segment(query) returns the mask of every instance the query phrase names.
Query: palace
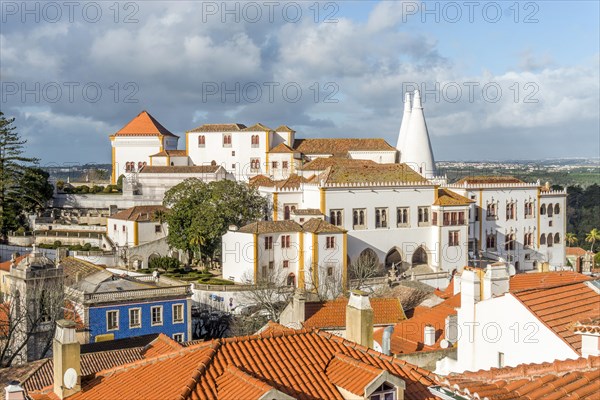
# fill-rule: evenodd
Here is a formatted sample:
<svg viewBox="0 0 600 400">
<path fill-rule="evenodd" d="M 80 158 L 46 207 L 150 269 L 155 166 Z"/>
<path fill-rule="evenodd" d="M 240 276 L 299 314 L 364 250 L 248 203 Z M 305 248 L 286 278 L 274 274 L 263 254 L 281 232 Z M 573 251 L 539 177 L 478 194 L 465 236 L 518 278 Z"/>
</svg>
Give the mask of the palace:
<svg viewBox="0 0 600 400">
<path fill-rule="evenodd" d="M 206 180 L 232 179 L 247 182 L 270 200 L 271 208 L 264 221 L 248 227 L 233 227 L 223 238 L 223 276 L 237 281 L 273 270 L 283 274 L 296 286 L 306 286 L 323 276 L 342 274 L 350 262 L 367 253 L 378 258 L 381 264 L 407 276 L 414 276 L 437 287 L 445 287 L 452 273 L 470 265 L 478 265 L 504 260 L 512 273 L 560 268 L 565 264 L 566 192 L 551 190 L 548 184 L 528 183 L 508 176 L 470 176 L 452 183 L 437 175 L 433 153 L 419 92 L 406 94 L 402 121 L 396 147 L 379 138 L 299 138 L 294 130 L 285 125 L 272 129 L 260 123 L 249 126 L 239 123 L 205 124 L 185 132 L 185 150 L 177 150 L 178 138 L 144 110 L 110 138 L 112 149 L 113 183 L 124 174 L 124 195 L 155 204 L 161 203 L 165 190 L 190 177 Z M 243 241 L 243 256 L 234 253 Z M 324 220 L 325 224 L 316 224 L 315 219 Z"/>
</svg>

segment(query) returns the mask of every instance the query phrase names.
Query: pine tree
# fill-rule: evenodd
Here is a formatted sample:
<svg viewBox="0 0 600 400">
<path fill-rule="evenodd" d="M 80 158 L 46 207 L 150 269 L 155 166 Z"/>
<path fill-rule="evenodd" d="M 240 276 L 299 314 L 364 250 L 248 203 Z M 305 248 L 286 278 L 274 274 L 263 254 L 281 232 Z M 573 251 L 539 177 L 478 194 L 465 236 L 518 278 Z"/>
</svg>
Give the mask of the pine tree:
<svg viewBox="0 0 600 400">
<path fill-rule="evenodd" d="M 47 189 L 48 183 L 46 179 L 38 173 L 39 169 L 31 168 L 37 164 L 38 159 L 23 156 L 26 140 L 21 139 L 14 125 L 14 118 L 7 119 L 0 111 L 0 241 L 6 241 L 8 232 L 17 228 L 22 220 L 23 212 L 32 210 L 34 204 L 40 204 L 46 201 L 48 194 Z M 42 186 L 37 187 L 38 183 Z"/>
</svg>

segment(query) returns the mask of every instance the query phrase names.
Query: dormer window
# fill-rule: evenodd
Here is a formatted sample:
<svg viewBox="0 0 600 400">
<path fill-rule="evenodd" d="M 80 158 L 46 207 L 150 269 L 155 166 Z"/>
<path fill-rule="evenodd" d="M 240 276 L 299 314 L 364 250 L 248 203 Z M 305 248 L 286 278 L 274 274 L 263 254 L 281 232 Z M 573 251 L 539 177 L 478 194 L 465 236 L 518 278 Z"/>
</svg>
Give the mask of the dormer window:
<svg viewBox="0 0 600 400">
<path fill-rule="evenodd" d="M 397 388 L 387 383 L 384 383 L 371 394 L 370 400 L 397 400 Z"/>
</svg>

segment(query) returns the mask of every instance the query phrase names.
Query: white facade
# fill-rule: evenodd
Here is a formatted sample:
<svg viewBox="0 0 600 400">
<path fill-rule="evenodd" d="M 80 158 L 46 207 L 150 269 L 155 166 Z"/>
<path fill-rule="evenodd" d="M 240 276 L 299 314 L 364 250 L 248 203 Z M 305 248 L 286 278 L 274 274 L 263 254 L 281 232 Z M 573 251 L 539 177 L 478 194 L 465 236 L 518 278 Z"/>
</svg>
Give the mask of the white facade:
<svg viewBox="0 0 600 400">
<path fill-rule="evenodd" d="M 579 358 L 579 354 L 571 347 L 554 331 L 545 324 L 513 294 L 508 291 L 508 269 L 503 265 L 496 265 L 491 268 L 504 269 L 504 273 L 496 274 L 492 277 L 489 266 L 483 278 L 476 269 L 464 269 L 460 281 L 461 305 L 458 311 L 458 345 L 457 360 L 446 358 L 438 363 L 436 372 L 444 375 L 453 372 L 460 372 L 503 367 L 511 367 L 526 363 L 538 363 Z"/>
<path fill-rule="evenodd" d="M 114 244 L 119 247 L 124 246 L 133 247 L 161 239 L 167 236 L 168 232 L 168 224 L 151 221 L 144 221 L 142 222 L 118 219 L 109 218 L 107 220 L 107 235 Z"/>
<path fill-rule="evenodd" d="M 328 232 L 310 232 L 299 224 L 289 221 L 263 221 L 258 224 L 268 230 L 272 228 L 278 232 L 254 233 L 243 228 L 239 231 L 229 231 L 223 236 L 222 247 L 222 255 L 223 277 L 238 283 L 256 283 L 266 279 L 276 282 L 283 282 L 289 286 L 311 289 L 320 287 L 330 280 L 340 285 L 345 284 L 346 266 L 343 254 L 345 232 L 338 229 Z M 315 222 L 311 221 L 304 224 L 305 227 Z M 255 226 L 256 222 L 247 226 Z M 282 227 L 290 229 L 283 231 Z"/>
<path fill-rule="evenodd" d="M 162 200 L 166 191 L 187 179 L 194 178 L 207 182 L 219 181 L 227 178 L 226 170 L 219 166 L 213 168 L 209 166 L 205 167 L 183 167 L 186 169 L 168 168 L 162 170 L 158 170 L 152 167 L 147 167 L 135 176 L 135 180 L 137 189 L 141 195 Z"/>
<path fill-rule="evenodd" d="M 469 224 L 471 257 L 476 259 L 479 254 L 492 259 L 502 258 L 507 261 L 516 272 L 540 269 L 545 265 L 552 267 L 564 266 L 566 243 L 564 239 L 566 231 L 566 191 L 550 191 L 536 183 L 502 183 L 470 184 L 460 184 L 446 185 L 452 190 L 474 201 L 470 211 Z M 548 235 L 552 235 L 552 245 L 548 246 Z M 552 204 L 552 213 L 548 215 L 548 208 Z"/>
</svg>

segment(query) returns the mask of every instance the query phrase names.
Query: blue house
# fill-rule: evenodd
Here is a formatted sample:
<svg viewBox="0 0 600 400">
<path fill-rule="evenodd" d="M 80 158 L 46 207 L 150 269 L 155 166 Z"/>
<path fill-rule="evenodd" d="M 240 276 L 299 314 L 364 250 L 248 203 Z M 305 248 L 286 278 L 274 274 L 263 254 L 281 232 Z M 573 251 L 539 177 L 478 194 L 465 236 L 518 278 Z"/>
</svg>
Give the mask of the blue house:
<svg viewBox="0 0 600 400">
<path fill-rule="evenodd" d="M 191 333 L 191 289 L 188 284 L 162 277 L 140 276 L 117 275 L 103 268 L 76 259 L 66 259 L 64 264 L 66 293 L 70 303 L 69 307 L 80 322 L 81 329 L 79 334 L 81 342 L 87 343 L 162 333 L 180 342 L 192 340 Z"/>
</svg>

